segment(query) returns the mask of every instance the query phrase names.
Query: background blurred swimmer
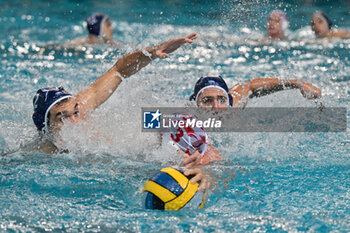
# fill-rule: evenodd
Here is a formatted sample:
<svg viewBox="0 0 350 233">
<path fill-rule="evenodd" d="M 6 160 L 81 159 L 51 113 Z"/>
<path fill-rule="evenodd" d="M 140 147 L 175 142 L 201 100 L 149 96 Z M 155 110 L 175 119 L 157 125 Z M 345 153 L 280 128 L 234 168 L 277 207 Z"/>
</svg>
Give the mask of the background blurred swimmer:
<svg viewBox="0 0 350 233">
<path fill-rule="evenodd" d="M 270 13 L 268 20 L 267 26 L 268 32 L 268 38 L 274 40 L 280 40 L 287 39 L 286 33 L 287 33 L 289 25 L 288 19 L 286 13 L 280 10 L 275 10 Z"/>
<path fill-rule="evenodd" d="M 99 13 L 95 13 L 86 18 L 86 20 L 88 33 L 89 33 L 87 38 L 82 39 L 78 39 L 67 42 L 66 44 L 71 45 L 92 44 L 100 44 L 102 43 L 117 46 L 121 46 L 121 43 L 120 43 L 113 41 L 113 34 L 114 30 L 111 24 L 110 18 L 107 16 L 103 14 Z"/>
<path fill-rule="evenodd" d="M 346 30 L 336 30 L 332 29 L 332 22 L 329 18 L 324 12 L 320 11 L 316 11 L 312 16 L 311 21 L 311 25 L 312 29 L 317 37 L 330 37 L 330 38 L 334 37 L 339 38 L 350 38 L 350 32 Z"/>
<path fill-rule="evenodd" d="M 101 76 L 86 89 L 74 96 L 65 91 L 63 88 L 47 88 L 39 89 L 33 99 L 34 112 L 32 117 L 37 129 L 42 137 L 42 145 L 38 147 L 45 152 L 56 152 L 59 148 L 60 140 L 59 133 L 66 120 L 68 120 L 73 123 L 77 123 L 81 120 L 86 120 L 87 115 L 92 111 L 105 102 L 113 93 L 122 81 L 122 77 L 126 78 L 134 74 L 147 65 L 153 60 L 157 58 L 167 58 L 168 54 L 174 51 L 186 43 L 190 43 L 197 38 L 196 32 L 183 37 L 169 40 L 161 44 L 131 53 L 124 56 L 117 61 L 114 66 Z"/>
</svg>

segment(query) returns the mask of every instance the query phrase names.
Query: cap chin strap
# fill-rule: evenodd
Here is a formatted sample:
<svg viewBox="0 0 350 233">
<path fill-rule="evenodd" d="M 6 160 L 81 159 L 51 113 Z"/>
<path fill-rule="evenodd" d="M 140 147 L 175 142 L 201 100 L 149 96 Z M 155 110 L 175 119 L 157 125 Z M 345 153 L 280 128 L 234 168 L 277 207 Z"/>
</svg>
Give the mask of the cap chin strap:
<svg viewBox="0 0 350 233">
<path fill-rule="evenodd" d="M 44 131 L 47 131 L 48 129 L 47 127 L 48 123 L 48 119 L 47 121 L 48 114 L 52 107 L 59 102 L 65 99 L 71 98 L 73 96 L 71 95 L 66 95 L 68 96 L 64 96 L 58 99 L 51 104 L 47 109 L 45 113 L 44 124 Z"/>
<path fill-rule="evenodd" d="M 195 100 L 198 101 L 198 98 L 201 93 L 205 90 L 209 88 L 215 88 L 221 90 L 225 93 L 227 99 L 229 102 L 229 97 L 227 91 L 223 88 L 219 86 L 215 85 L 208 85 L 210 86 L 203 87 L 197 94 Z"/>
</svg>

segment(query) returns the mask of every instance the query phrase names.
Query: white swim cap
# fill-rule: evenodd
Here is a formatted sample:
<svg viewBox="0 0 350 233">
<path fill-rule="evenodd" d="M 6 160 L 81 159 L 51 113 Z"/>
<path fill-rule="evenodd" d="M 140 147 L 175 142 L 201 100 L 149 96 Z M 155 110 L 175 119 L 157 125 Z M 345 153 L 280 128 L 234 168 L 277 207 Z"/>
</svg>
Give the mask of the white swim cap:
<svg viewBox="0 0 350 233">
<path fill-rule="evenodd" d="M 181 114 L 172 118 L 171 121 L 175 123 L 183 122 L 184 124 L 182 126 L 178 124 L 172 124 L 170 136 L 175 143 L 181 150 L 190 155 L 194 153 L 198 150 L 203 156 L 207 149 L 207 135 L 202 127 L 197 127 L 196 124 L 191 124 L 199 119 L 196 116 L 187 114 Z"/>
</svg>

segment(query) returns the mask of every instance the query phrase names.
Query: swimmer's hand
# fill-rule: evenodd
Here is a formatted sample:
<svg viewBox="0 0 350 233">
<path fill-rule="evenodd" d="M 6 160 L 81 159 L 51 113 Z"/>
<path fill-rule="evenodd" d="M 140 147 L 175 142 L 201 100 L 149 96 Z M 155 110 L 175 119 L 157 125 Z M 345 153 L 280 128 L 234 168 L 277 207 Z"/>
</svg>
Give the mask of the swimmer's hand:
<svg viewBox="0 0 350 233">
<path fill-rule="evenodd" d="M 222 159 L 220 151 L 215 147 L 209 143 L 208 144 L 208 148 L 200 162 L 202 165 L 210 163 L 212 161 L 216 160 L 220 160 Z"/>
<path fill-rule="evenodd" d="M 297 84 L 299 88 L 301 93 L 305 98 L 310 99 L 314 99 L 322 97 L 321 91 L 320 89 L 316 87 L 311 84 L 304 81 L 300 81 L 302 82 Z"/>
<path fill-rule="evenodd" d="M 205 155 L 201 155 L 201 154 L 198 150 L 194 153 L 191 155 L 184 153 L 183 158 L 184 156 L 184 163 L 183 161 L 185 168 L 187 168 L 194 167 L 207 164 L 212 161 L 216 160 L 220 160 L 222 159 L 221 154 L 219 150 L 209 143 L 208 144 L 208 148 L 204 154 Z"/>
<path fill-rule="evenodd" d="M 152 54 L 152 58 L 161 58 L 161 59 L 169 57 L 168 56 L 168 54 L 174 51 L 186 43 L 192 43 L 194 39 L 198 38 L 196 33 L 193 33 L 186 36 L 175 39 L 171 39 L 161 44 L 155 46 L 150 49 L 152 50 L 147 52 L 150 52 Z"/>
<path fill-rule="evenodd" d="M 203 156 L 199 153 L 198 149 L 196 152 L 191 155 L 190 155 L 186 153 L 182 156 L 184 156 L 184 164 L 185 168 L 195 167 L 196 166 L 201 164 L 201 160 Z"/>
<path fill-rule="evenodd" d="M 194 177 L 190 179 L 190 182 L 194 184 L 195 183 L 200 181 L 200 184 L 198 188 L 199 191 L 204 191 L 208 189 L 210 185 L 210 182 L 205 178 L 204 174 L 201 169 L 197 168 L 193 168 L 195 169 L 186 169 L 184 173 L 184 175 L 188 176 L 190 175 L 194 175 Z"/>
</svg>

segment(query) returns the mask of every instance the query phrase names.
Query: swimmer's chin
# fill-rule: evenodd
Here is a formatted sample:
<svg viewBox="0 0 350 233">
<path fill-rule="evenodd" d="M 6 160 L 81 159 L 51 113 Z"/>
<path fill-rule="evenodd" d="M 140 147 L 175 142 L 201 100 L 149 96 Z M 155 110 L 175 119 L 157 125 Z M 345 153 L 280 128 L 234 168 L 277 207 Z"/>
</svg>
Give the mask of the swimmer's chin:
<svg viewBox="0 0 350 233">
<path fill-rule="evenodd" d="M 63 141 L 59 134 L 53 133 L 47 133 L 40 138 L 40 142 L 38 148 L 40 152 L 52 154 L 63 153 L 68 153 L 68 150 L 63 148 Z"/>
<path fill-rule="evenodd" d="M 28 152 L 37 152 L 45 154 L 53 154 L 66 153 L 70 152 L 68 150 L 60 149 L 53 143 L 49 140 L 39 137 L 28 143 L 20 146 L 21 147 L 17 150 L 15 151 L 21 151 L 25 153 Z M 10 152 L 9 154 L 13 153 L 14 152 Z"/>
<path fill-rule="evenodd" d="M 40 147 L 40 152 L 51 154 L 66 153 L 70 152 L 66 149 L 61 149 L 54 144 L 54 143 L 50 141 L 47 141 L 43 143 Z"/>
</svg>

